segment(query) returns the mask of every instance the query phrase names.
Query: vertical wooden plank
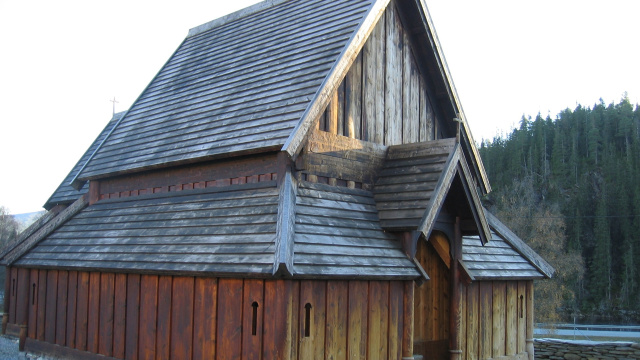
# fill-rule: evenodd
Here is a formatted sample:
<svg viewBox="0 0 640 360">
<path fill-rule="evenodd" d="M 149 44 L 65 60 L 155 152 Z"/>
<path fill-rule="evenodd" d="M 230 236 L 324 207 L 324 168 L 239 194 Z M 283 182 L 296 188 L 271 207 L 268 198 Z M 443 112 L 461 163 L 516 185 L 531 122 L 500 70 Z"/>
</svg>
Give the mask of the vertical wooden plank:
<svg viewBox="0 0 640 360">
<path fill-rule="evenodd" d="M 4 295 L 5 296 L 2 309 L 3 309 L 3 316 L 4 318 L 4 314 L 10 315 L 11 292 L 12 290 L 12 279 L 11 274 L 12 272 L 11 267 L 6 266 L 5 271 Z"/>
<path fill-rule="evenodd" d="M 402 59 L 402 94 L 401 92 L 402 100 L 402 143 L 405 144 L 411 143 L 412 134 L 411 133 L 412 128 L 411 126 L 411 122 L 419 119 L 412 119 L 411 108 L 412 107 L 411 100 L 412 96 L 411 75 L 411 52 L 408 46 L 408 34 L 403 31 L 402 34 L 403 50 L 404 48 Z"/>
<path fill-rule="evenodd" d="M 127 274 L 115 274 L 114 294 L 113 331 L 113 351 L 112 356 L 119 359 L 125 358 L 125 346 L 126 324 L 127 300 Z"/>
<path fill-rule="evenodd" d="M 47 287 L 46 304 L 45 333 L 45 341 L 53 344 L 55 343 L 56 319 L 57 302 L 58 274 L 58 270 L 50 270 L 47 274 Z"/>
<path fill-rule="evenodd" d="M 18 268 L 18 274 L 16 306 L 16 323 L 19 325 L 27 325 L 28 319 L 29 308 L 30 300 L 29 302 L 30 282 L 30 270 L 26 268 Z"/>
<path fill-rule="evenodd" d="M 428 94 L 426 86 L 426 82 L 422 76 L 419 80 L 420 92 L 420 141 L 429 141 L 434 140 L 434 115 L 433 110 Z"/>
<path fill-rule="evenodd" d="M 370 360 L 379 360 L 388 359 L 388 332 L 389 326 L 388 322 L 389 316 L 388 312 L 389 306 L 389 282 L 385 281 L 371 281 L 369 284 L 369 312 L 368 316 L 369 320 L 368 331 L 368 355 Z"/>
<path fill-rule="evenodd" d="M 339 360 L 344 360 L 347 356 L 347 333 L 348 301 L 349 289 L 348 282 L 344 281 L 327 281 L 326 308 L 326 329 L 325 333 L 326 353 L 326 359 Z"/>
<path fill-rule="evenodd" d="M 242 312 L 243 316 L 242 321 L 242 359 L 262 359 L 262 335 L 263 319 L 262 315 L 264 308 L 264 280 L 254 279 L 245 279 L 242 303 Z"/>
<path fill-rule="evenodd" d="M 66 325 L 67 317 L 66 310 L 67 312 L 68 289 L 68 271 L 59 271 L 58 276 L 57 306 L 56 323 L 56 344 L 62 346 L 66 346 Z"/>
<path fill-rule="evenodd" d="M 266 280 L 264 284 L 263 335 L 263 359 L 279 359 L 290 360 L 291 336 L 291 314 L 288 313 L 292 299 L 292 282 L 289 280 Z"/>
<path fill-rule="evenodd" d="M 76 344 L 75 334 L 76 328 L 76 318 L 77 312 L 76 308 L 77 300 L 78 276 L 78 271 L 69 271 L 68 276 L 68 290 L 67 305 L 66 334 L 66 346 L 70 348 L 75 348 Z"/>
<path fill-rule="evenodd" d="M 220 360 L 227 359 L 237 359 L 241 358 L 242 324 L 242 301 L 243 281 L 240 279 L 220 279 L 218 285 L 218 318 L 216 334 L 218 334 L 217 339 L 216 359 Z"/>
<path fill-rule="evenodd" d="M 29 291 L 29 295 L 28 300 L 29 304 L 28 323 L 28 332 L 27 336 L 32 339 L 36 339 L 37 333 L 37 325 L 38 295 L 38 275 L 39 273 L 37 269 L 30 269 Z"/>
<path fill-rule="evenodd" d="M 479 330 L 479 358 L 486 359 L 491 358 L 493 345 L 492 338 L 492 330 L 493 326 L 492 315 L 492 308 L 493 302 L 492 297 L 493 293 L 492 284 L 490 281 L 482 281 L 479 283 L 480 289 L 480 298 L 479 309 L 480 313 Z"/>
<path fill-rule="evenodd" d="M 468 336 L 467 331 L 467 294 L 468 286 L 462 283 L 459 284 L 460 298 L 460 310 L 461 318 L 460 333 L 458 339 L 459 345 L 458 349 L 462 350 L 462 354 L 460 360 L 466 360 L 468 359 L 466 350 L 467 346 L 467 340 Z"/>
<path fill-rule="evenodd" d="M 533 280 L 528 280 L 524 283 L 526 283 L 526 337 L 526 343 L 525 348 L 528 354 L 529 359 L 532 360 L 535 358 L 534 349 L 534 334 L 533 336 L 534 328 L 534 293 Z"/>
<path fill-rule="evenodd" d="M 111 357 L 113 352 L 113 323 L 114 305 L 115 283 L 115 274 L 111 273 L 102 273 L 100 281 L 100 297 L 99 320 L 99 330 L 98 353 L 107 356 Z"/>
<path fill-rule="evenodd" d="M 403 53 L 402 30 L 395 6 L 392 4 L 386 9 L 386 32 L 385 97 L 385 145 L 396 145 L 401 144 L 402 140 L 402 73 Z"/>
<path fill-rule="evenodd" d="M 45 329 L 46 307 L 47 281 L 48 277 L 47 270 L 38 270 L 37 311 L 37 318 L 36 339 L 40 341 L 45 341 Z"/>
<path fill-rule="evenodd" d="M 156 332 L 158 301 L 158 276 L 152 275 L 142 275 L 140 281 L 140 306 L 139 323 L 138 358 L 144 360 L 151 360 L 156 358 Z"/>
<path fill-rule="evenodd" d="M 9 320 L 8 320 L 10 324 L 15 324 L 16 322 L 17 287 L 18 285 L 18 269 L 14 267 L 7 271 L 7 276 L 10 276 L 10 292 L 7 296 L 9 300 Z"/>
<path fill-rule="evenodd" d="M 347 344 L 349 359 L 366 359 L 367 353 L 368 301 L 368 281 L 349 281 L 349 292 L 348 335 Z M 398 331 L 403 332 L 402 327 Z"/>
<path fill-rule="evenodd" d="M 475 282 L 470 284 L 467 293 L 467 335 L 466 339 L 467 345 L 466 347 L 467 359 L 479 359 L 479 341 L 478 337 L 479 329 L 479 289 L 478 282 Z"/>
<path fill-rule="evenodd" d="M 361 139 L 362 119 L 362 53 L 359 53 L 346 76 L 346 109 L 345 113 L 346 117 L 347 136 L 351 138 Z"/>
<path fill-rule="evenodd" d="M 364 87 L 363 92 L 364 96 L 363 117 L 363 126 L 365 129 L 363 140 L 374 142 L 382 144 L 384 140 L 384 120 L 385 108 L 384 103 L 385 55 L 385 22 L 386 17 L 382 16 L 374 28 L 363 49 L 363 74 Z"/>
<path fill-rule="evenodd" d="M 402 344 L 403 338 L 403 300 L 404 284 L 400 281 L 393 281 L 390 283 L 389 304 L 389 359 L 401 359 Z"/>
<path fill-rule="evenodd" d="M 194 298 L 195 286 L 193 277 L 175 277 L 173 280 L 173 301 L 171 313 L 171 344 L 170 348 L 171 352 L 171 359 L 192 359 L 191 345 L 193 341 L 194 305 Z"/>
<path fill-rule="evenodd" d="M 492 315 L 493 321 L 493 327 L 492 332 L 493 344 L 492 357 L 497 358 L 505 355 L 505 345 L 506 315 L 505 311 L 506 303 L 506 283 L 503 281 L 493 281 L 493 303 L 492 307 L 493 311 Z"/>
<path fill-rule="evenodd" d="M 339 105 L 338 92 L 336 91 L 332 94 L 332 98 L 326 110 L 327 114 L 327 130 L 329 133 L 336 134 L 338 133 L 338 107 Z"/>
<path fill-rule="evenodd" d="M 299 323 L 298 327 L 299 331 L 298 336 L 300 337 L 298 354 L 300 359 L 324 359 L 325 319 L 326 321 L 325 304 L 325 289 L 326 283 L 323 281 L 310 280 L 300 282 L 299 311 L 298 315 Z"/>
<path fill-rule="evenodd" d="M 406 142 L 415 143 L 419 141 L 419 127 L 420 111 L 419 107 L 420 103 L 420 91 L 419 84 L 420 74 L 411 50 L 407 36 L 407 42 L 405 46 L 405 52 L 409 58 L 410 72 L 410 81 L 409 90 L 410 88 L 409 107 L 409 120 L 408 124 L 410 128 L 409 133 L 409 138 L 403 140 Z"/>
<path fill-rule="evenodd" d="M 87 335 L 87 351 L 95 353 L 98 353 L 99 337 L 100 305 L 100 284 L 101 274 L 98 272 L 91 272 L 89 276 L 89 289 Z"/>
<path fill-rule="evenodd" d="M 130 360 L 134 360 L 138 359 L 139 331 L 140 307 L 140 296 L 141 276 L 137 274 L 129 274 L 127 277 L 126 302 L 126 326 L 125 353 L 125 359 Z"/>
<path fill-rule="evenodd" d="M 216 347 L 216 335 L 217 313 L 212 309 L 217 309 L 217 278 L 195 278 L 194 309 L 193 351 L 193 359 L 214 359 Z"/>
<path fill-rule="evenodd" d="M 156 341 L 156 359 L 160 360 L 169 359 L 170 356 L 171 332 L 172 284 L 172 276 L 160 276 L 158 282 L 158 300 L 157 318 Z"/>
<path fill-rule="evenodd" d="M 525 352 L 526 340 L 526 282 L 522 281 L 518 281 L 517 299 L 518 313 L 517 319 L 518 323 L 517 350 L 518 353 L 522 353 Z"/>
<path fill-rule="evenodd" d="M 413 357 L 414 337 L 413 339 L 414 327 L 414 292 L 415 284 L 413 280 L 404 281 L 404 288 L 403 307 L 404 311 L 403 316 L 403 333 L 402 352 L 403 358 L 409 358 Z"/>
<path fill-rule="evenodd" d="M 337 135 L 345 136 L 346 132 L 345 131 L 345 122 L 346 116 L 345 112 L 346 92 L 346 84 L 345 79 L 343 79 L 337 90 L 337 97 L 338 101 L 337 106 Z"/>
<path fill-rule="evenodd" d="M 292 281 L 292 300 L 289 306 L 288 314 L 291 314 L 291 318 L 289 320 L 291 337 L 292 341 L 290 349 L 290 359 L 299 359 L 298 354 L 298 345 L 301 340 L 299 332 L 299 318 L 298 320 L 299 312 L 300 290 L 300 281 Z"/>
<path fill-rule="evenodd" d="M 77 303 L 76 307 L 77 311 L 76 320 L 76 341 L 75 348 L 82 351 L 87 350 L 88 320 L 88 306 L 89 298 L 90 276 L 88 272 L 78 272 L 78 278 Z"/>
<path fill-rule="evenodd" d="M 517 354 L 517 281 L 508 281 L 506 284 L 507 309 L 506 307 L 506 351 L 505 355 L 510 356 Z"/>
</svg>

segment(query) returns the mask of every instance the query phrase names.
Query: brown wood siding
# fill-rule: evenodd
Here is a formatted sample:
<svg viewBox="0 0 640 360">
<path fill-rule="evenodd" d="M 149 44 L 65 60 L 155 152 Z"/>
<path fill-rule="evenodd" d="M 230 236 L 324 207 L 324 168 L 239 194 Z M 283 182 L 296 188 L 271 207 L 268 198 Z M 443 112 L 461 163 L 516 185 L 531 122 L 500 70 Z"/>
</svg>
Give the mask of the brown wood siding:
<svg viewBox="0 0 640 360">
<path fill-rule="evenodd" d="M 319 117 L 317 129 L 334 134 L 385 145 L 395 145 L 434 140 L 436 116 L 426 88 L 426 82 L 417 65 L 409 34 L 403 27 L 398 10 L 392 3 L 380 19 L 334 95 L 324 114 Z"/>
<path fill-rule="evenodd" d="M 33 299 L 33 303 L 25 301 L 25 321 L 29 322 L 28 338 L 120 359 L 301 359 L 396 359 L 402 351 L 404 281 L 354 281 L 227 279 L 69 271 L 23 269 L 25 284 L 15 284 L 25 288 L 24 300 Z M 21 272 L 15 271 L 19 281 Z"/>
<path fill-rule="evenodd" d="M 462 359 L 467 360 L 498 358 L 526 358 L 525 342 L 526 336 L 526 309 L 527 295 L 526 288 L 528 281 L 478 281 L 465 286 L 463 290 L 466 294 L 463 315 L 463 321 L 465 325 L 466 336 L 462 337 L 464 345 Z M 520 301 L 520 295 L 523 295 L 522 305 Z"/>
<path fill-rule="evenodd" d="M 450 294 L 451 290 L 450 281 L 450 272 L 445 263 L 431 243 L 420 240 L 417 249 L 416 258 L 430 277 L 430 280 L 415 289 L 414 312 L 415 325 L 414 330 L 414 353 L 426 356 L 429 355 L 436 359 L 448 358 L 449 338 Z"/>
</svg>

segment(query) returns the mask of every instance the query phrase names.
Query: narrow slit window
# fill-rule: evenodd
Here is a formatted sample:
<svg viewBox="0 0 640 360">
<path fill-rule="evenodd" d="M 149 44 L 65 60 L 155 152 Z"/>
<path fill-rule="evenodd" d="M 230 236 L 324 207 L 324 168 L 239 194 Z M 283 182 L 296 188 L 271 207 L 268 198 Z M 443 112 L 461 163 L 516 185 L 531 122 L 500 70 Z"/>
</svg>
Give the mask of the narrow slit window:
<svg viewBox="0 0 640 360">
<path fill-rule="evenodd" d="M 16 294 L 16 279 L 12 279 L 12 293 L 14 297 Z"/>
<path fill-rule="evenodd" d="M 36 285 L 34 282 L 32 285 L 32 305 L 35 305 L 36 289 Z"/>
<path fill-rule="evenodd" d="M 523 295 L 520 295 L 520 306 L 519 317 L 522 318 L 523 318 L 524 313 L 523 308 L 524 310 L 524 299 Z"/>
<path fill-rule="evenodd" d="M 311 308 L 312 308 L 311 304 L 307 303 L 305 306 L 305 317 L 304 336 L 306 337 L 310 337 Z"/>
<path fill-rule="evenodd" d="M 257 311 L 259 306 L 257 302 L 253 302 L 252 305 L 252 310 L 253 314 L 252 321 L 252 334 L 254 337 L 257 333 L 257 317 L 258 313 Z"/>
</svg>

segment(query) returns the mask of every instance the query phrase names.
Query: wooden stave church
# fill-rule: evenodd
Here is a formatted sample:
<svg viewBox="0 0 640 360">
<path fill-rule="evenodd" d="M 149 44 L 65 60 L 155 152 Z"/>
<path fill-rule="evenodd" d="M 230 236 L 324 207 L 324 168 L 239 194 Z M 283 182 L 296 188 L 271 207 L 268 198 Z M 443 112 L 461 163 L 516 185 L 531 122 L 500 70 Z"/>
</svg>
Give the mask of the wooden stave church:
<svg viewBox="0 0 640 360">
<path fill-rule="evenodd" d="M 8 267 L 3 332 L 17 336 L 28 351 L 75 358 L 147 359 L 151 358 L 284 359 L 386 359 L 437 358 L 466 359 L 533 359 L 533 280 L 551 277 L 553 269 L 480 204 L 479 197 L 491 191 L 425 5 L 423 0 L 278 1 L 263 2 L 193 29 L 181 45 L 128 111 L 113 118 L 45 205 L 49 212 L 0 253 L 2 263 Z"/>
</svg>

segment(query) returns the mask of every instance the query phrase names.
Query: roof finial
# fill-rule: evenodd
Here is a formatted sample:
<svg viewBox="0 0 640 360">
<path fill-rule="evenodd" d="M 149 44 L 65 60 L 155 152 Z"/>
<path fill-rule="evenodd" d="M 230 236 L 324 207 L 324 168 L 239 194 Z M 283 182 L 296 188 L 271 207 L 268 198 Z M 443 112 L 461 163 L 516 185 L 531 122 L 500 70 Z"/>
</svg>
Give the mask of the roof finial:
<svg viewBox="0 0 640 360">
<path fill-rule="evenodd" d="M 110 100 L 113 104 L 113 114 L 111 115 L 115 115 L 115 104 L 119 102 L 117 101 L 116 100 L 115 95 L 113 99 L 114 100 Z"/>
</svg>

